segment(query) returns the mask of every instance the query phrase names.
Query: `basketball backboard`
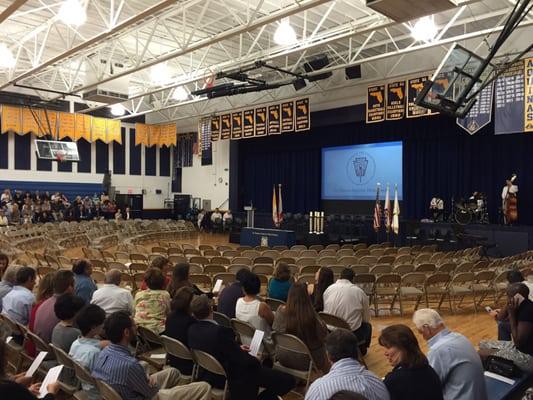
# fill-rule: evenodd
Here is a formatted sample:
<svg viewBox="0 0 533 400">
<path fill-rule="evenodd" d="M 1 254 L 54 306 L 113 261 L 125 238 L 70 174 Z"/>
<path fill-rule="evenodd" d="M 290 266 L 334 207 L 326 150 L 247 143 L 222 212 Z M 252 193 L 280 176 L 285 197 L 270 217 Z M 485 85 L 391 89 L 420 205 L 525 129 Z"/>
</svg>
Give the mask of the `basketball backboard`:
<svg viewBox="0 0 533 400">
<path fill-rule="evenodd" d="M 38 158 L 42 159 L 46 159 L 58 161 L 80 161 L 79 156 L 77 145 L 75 142 L 63 142 L 59 141 L 39 140 L 35 140 L 35 146 Z"/>
<path fill-rule="evenodd" d="M 427 81 L 415 101 L 417 105 L 424 107 L 450 115 L 461 118 L 467 114 L 476 100 L 477 96 L 472 96 L 483 84 L 493 77 L 495 69 L 494 65 L 488 62 L 483 58 L 476 55 L 458 44 L 453 45 L 431 79 Z"/>
</svg>

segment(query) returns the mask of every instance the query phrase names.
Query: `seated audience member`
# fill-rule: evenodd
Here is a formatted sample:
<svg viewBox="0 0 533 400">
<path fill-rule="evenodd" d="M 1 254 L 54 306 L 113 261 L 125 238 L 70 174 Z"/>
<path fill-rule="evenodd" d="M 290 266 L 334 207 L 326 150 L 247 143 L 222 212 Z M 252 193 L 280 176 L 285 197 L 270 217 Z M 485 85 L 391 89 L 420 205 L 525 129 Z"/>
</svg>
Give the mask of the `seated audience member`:
<svg viewBox="0 0 533 400">
<path fill-rule="evenodd" d="M 507 289 L 508 304 L 500 313 L 503 318 L 508 318 L 510 327 L 512 341 L 493 341 L 481 342 L 479 346 L 482 354 L 486 355 L 491 354 L 513 361 L 519 369 L 529 372 L 533 372 L 533 302 L 528 298 L 530 294 L 527 286 L 523 283 L 511 283 Z"/>
<path fill-rule="evenodd" d="M 308 291 L 312 288 L 311 294 L 310 293 L 314 307 L 317 312 L 320 312 L 324 310 L 324 306 L 323 295 L 327 288 L 334 283 L 334 275 L 332 270 L 328 267 L 321 267 L 316 274 L 316 285 L 308 285 Z"/>
<path fill-rule="evenodd" d="M 356 336 L 350 331 L 343 329 L 337 329 L 329 334 L 326 339 L 326 349 L 328 357 L 332 364 L 329 373 L 314 381 L 309 388 L 305 396 L 305 400 L 321 400 L 328 399 L 341 390 L 353 391 L 362 395 L 369 400 L 388 400 L 390 399 L 387 389 L 381 379 L 376 376 L 365 368 L 358 360 L 359 349 Z"/>
<path fill-rule="evenodd" d="M 487 396 L 483 368 L 480 357 L 468 339 L 461 334 L 449 331 L 446 327 L 441 317 L 434 309 L 418 309 L 413 316 L 413 322 L 419 332 L 427 342 L 429 347 L 428 360 L 430 365 L 435 371 L 439 377 L 442 385 L 444 400 L 486 400 Z"/>
<path fill-rule="evenodd" d="M 269 337 L 271 332 L 271 327 L 274 320 L 274 315 L 269 305 L 257 298 L 260 291 L 260 281 L 258 277 L 255 273 L 252 272 L 246 276 L 243 282 L 243 289 L 245 296 L 238 299 L 236 305 L 235 317 L 239 320 L 247 322 L 256 328 L 265 332 L 265 337 Z"/>
<path fill-rule="evenodd" d="M 54 312 L 59 321 L 52 331 L 51 343 L 68 353 L 73 342 L 81 335 L 81 331 L 74 325 L 74 321 L 78 312 L 82 309 L 85 303 L 81 297 L 74 295 L 70 293 L 66 293 L 58 297 L 58 298 L 54 306 Z"/>
<path fill-rule="evenodd" d="M 50 272 L 40 279 L 39 283 L 37 287 L 36 302 L 32 308 L 30 312 L 30 316 L 28 325 L 28 329 L 33 332 L 34 330 L 35 318 L 37 311 L 42 304 L 53 295 L 53 283 L 55 275 L 55 270 L 54 272 Z M 36 357 L 36 351 L 34 343 L 31 341 L 26 341 L 26 352 L 32 357 Z"/>
<path fill-rule="evenodd" d="M 196 285 L 192 284 L 189 279 L 189 275 L 190 267 L 188 263 L 178 263 L 174 268 L 172 276 L 172 280 L 168 286 L 168 291 L 173 298 L 175 294 L 180 287 L 189 287 L 193 290 L 195 295 L 201 295 L 205 294 L 209 297 L 213 297 L 212 293 L 205 293 L 199 289 Z"/>
<path fill-rule="evenodd" d="M 389 392 L 391 400 L 443 400 L 442 388 L 439 377 L 430 365 L 426 357 L 422 352 L 420 348 L 417 340 L 410 328 L 401 324 L 389 326 L 383 329 L 378 340 L 380 345 L 384 347 L 384 355 L 394 369 L 385 376 L 384 382 Z"/>
<path fill-rule="evenodd" d="M 123 220 L 128 220 L 133 219 L 131 212 L 131 211 L 130 207 L 126 207 L 124 212 L 122 216 Z"/>
<path fill-rule="evenodd" d="M 218 297 L 218 302 L 217 311 L 225 315 L 229 318 L 235 318 L 235 314 L 236 304 L 238 299 L 244 296 L 244 293 L 242 287 L 242 283 L 247 275 L 251 274 L 251 271 L 247 268 L 243 268 L 236 272 L 236 281 L 231 284 L 223 289 Z"/>
<path fill-rule="evenodd" d="M 219 224 L 222 220 L 222 215 L 217 207 L 214 212 L 211 215 L 211 222 L 214 224 L 218 222 Z"/>
<path fill-rule="evenodd" d="M 9 259 L 7 255 L 3 253 L 0 252 L 0 278 L 2 278 L 4 274 L 5 271 L 9 265 Z"/>
<path fill-rule="evenodd" d="M 161 270 L 165 278 L 165 289 L 168 288 L 169 284 L 170 284 L 171 280 L 167 275 L 167 273 L 172 266 L 172 265 L 166 257 L 162 256 L 157 256 L 152 260 L 151 264 L 151 268 L 157 268 Z M 140 289 L 142 290 L 146 290 L 147 288 L 146 282 L 143 279 Z"/>
<path fill-rule="evenodd" d="M 34 328 L 34 333 L 36 334 L 47 343 L 50 343 L 53 330 L 59 321 L 55 314 L 54 309 L 55 304 L 59 296 L 66 293 L 73 293 L 75 281 L 73 272 L 68 270 L 58 270 L 55 275 L 53 284 L 54 294 L 53 296 L 43 302 L 36 312 Z"/>
<path fill-rule="evenodd" d="M 151 330 L 158 334 L 164 330 L 166 318 L 170 310 L 170 294 L 164 289 L 165 280 L 161 270 L 154 268 L 147 269 L 144 279 L 148 287 L 148 290 L 138 291 L 135 296 L 135 320 L 136 324 L 143 327 Z"/>
<path fill-rule="evenodd" d="M 213 312 L 211 301 L 205 296 L 194 297 L 191 306 L 192 312 L 198 321 L 189 328 L 188 339 L 190 348 L 207 352 L 217 359 L 224 368 L 227 376 L 231 399 L 252 400 L 256 399 L 267 400 L 275 400 L 287 393 L 296 385 L 293 377 L 282 372 L 263 367 L 257 359 L 248 354 L 249 348 L 245 346 L 239 346 L 235 340 L 234 330 L 219 325 L 213 321 Z M 221 376 L 215 375 L 202 371 L 201 379 L 205 380 L 215 387 L 224 388 L 224 380 Z M 258 395 L 259 387 L 266 389 Z"/>
<path fill-rule="evenodd" d="M 0 228 L 4 228 L 8 226 L 9 224 L 9 220 L 5 213 L 4 209 L 0 208 Z"/>
<path fill-rule="evenodd" d="M 370 316 L 369 301 L 368 297 L 363 290 L 353 283 L 354 273 L 350 268 L 345 268 L 341 273 L 340 279 L 335 283 L 327 288 L 323 295 L 324 303 L 324 312 L 337 316 L 345 320 L 359 340 L 364 340 L 364 344 L 360 346 L 361 353 L 365 355 L 369 346 L 371 341 L 372 329 L 370 322 Z"/>
<path fill-rule="evenodd" d="M 35 297 L 32 291 L 36 282 L 36 271 L 30 267 L 21 267 L 17 270 L 16 277 L 16 284 L 13 288 L 2 300 L 2 314 L 6 315 L 13 320 L 23 325 L 27 326 L 29 322 L 30 314 L 32 308 L 35 303 Z"/>
<path fill-rule="evenodd" d="M 92 265 L 89 260 L 83 259 L 79 259 L 74 262 L 72 270 L 75 275 L 75 289 L 74 294 L 82 298 L 87 305 L 91 300 L 94 292 L 96 291 L 97 287 L 95 283 L 91 277 L 92 271 Z"/>
<path fill-rule="evenodd" d="M 498 340 L 503 341 L 511 341 L 511 329 L 507 311 L 506 307 L 503 309 L 496 309 L 491 311 L 490 314 L 494 317 L 497 322 L 498 332 Z M 516 270 L 512 270 L 507 273 L 507 280 L 509 284 L 518 283 L 523 283 L 528 287 L 529 291 L 529 300 L 533 300 L 533 284 L 524 279 L 523 275 L 520 271 Z"/>
<path fill-rule="evenodd" d="M 192 289 L 187 287 L 182 287 L 177 292 L 171 302 L 171 312 L 166 319 L 165 330 L 163 334 L 179 341 L 188 347 L 188 337 L 187 335 L 189 327 L 197 321 L 192 315 L 190 308 L 190 305 L 194 295 Z M 178 358 L 169 354 L 168 357 L 169 365 L 179 370 L 182 374 L 191 375 L 193 366 L 192 361 Z"/>
<path fill-rule="evenodd" d="M 127 312 L 132 316 L 135 310 L 133 297 L 130 290 L 128 290 L 119 286 L 121 282 L 121 272 L 117 269 L 112 269 L 107 272 L 105 276 L 105 284 L 94 292 L 92 297 L 91 304 L 99 305 L 106 313 L 108 315 L 118 311 L 123 311 Z"/>
<path fill-rule="evenodd" d="M 277 266 L 273 277 L 270 279 L 268 287 L 268 297 L 280 300 L 286 303 L 289 290 L 293 282 L 291 275 L 291 271 L 286 263 L 279 263 Z"/>
<path fill-rule="evenodd" d="M 2 277 L 2 281 L 0 283 L 0 307 L 2 307 L 3 299 L 13 288 L 16 284 L 17 281 L 16 278 L 17 271 L 19 267 L 14 265 L 11 265 L 6 268 Z"/>
<path fill-rule="evenodd" d="M 19 225 L 21 221 L 21 214 L 19 210 L 19 206 L 17 203 L 13 203 L 11 211 L 8 216 L 9 222 L 12 225 Z"/>
<path fill-rule="evenodd" d="M 232 211 L 228 209 L 224 214 L 222 220 L 223 218 L 223 222 L 224 228 L 232 224 L 233 220 L 233 216 L 231 212 Z"/>
<path fill-rule="evenodd" d="M 114 215 L 115 222 L 116 221 L 121 221 L 123 217 L 120 208 L 117 208 L 117 210 Z"/>
<path fill-rule="evenodd" d="M 78 314 L 76 318 L 76 324 L 81 332 L 81 336 L 74 341 L 70 347 L 69 354 L 72 358 L 91 372 L 93 369 L 97 358 L 102 348 L 102 343 L 99 337 L 103 332 L 103 326 L 106 316 L 105 311 L 96 305 L 91 304 L 84 307 Z M 99 392 L 95 386 L 82 382 L 82 388 L 87 394 L 89 400 L 96 400 L 100 399 Z"/>
<path fill-rule="evenodd" d="M 174 368 L 167 368 L 148 377 L 143 367 L 135 357 L 131 355 L 129 348 L 130 343 L 136 336 L 136 325 L 130 316 L 123 312 L 117 312 L 110 315 L 104 323 L 104 331 L 111 344 L 100 352 L 92 370 L 92 374 L 97 380 L 101 380 L 113 387 L 124 400 L 152 399 L 157 400 L 210 400 L 210 385 L 204 382 L 199 382 L 178 386 L 181 374 Z"/>
<path fill-rule="evenodd" d="M 296 283 L 290 288 L 288 296 L 287 304 L 278 308 L 275 315 L 273 326 L 273 330 L 277 332 L 291 334 L 301 339 L 307 346 L 310 351 L 316 366 L 324 373 L 328 373 L 330 365 L 327 357 L 324 344 L 328 332 L 326 327 L 319 318 L 312 304 L 307 292 L 307 288 L 305 283 Z M 299 361 L 294 352 L 283 353 L 278 351 L 277 356 L 285 365 L 290 366 L 294 363 L 296 368 Z M 305 366 L 308 358 L 305 356 L 299 366 Z"/>
<path fill-rule="evenodd" d="M 36 383 L 32 383 L 34 379 L 25 376 L 26 372 L 25 371 L 13 376 L 9 375 L 6 371 L 7 358 L 6 351 L 6 339 L 11 333 L 9 327 L 4 323 L 0 323 L 0 395 L 3 400 L 36 400 L 39 396 L 40 382 Z M 59 391 L 59 383 L 56 382 L 47 386 L 48 394 L 41 399 L 46 400 L 54 400 L 55 396 Z"/>
</svg>

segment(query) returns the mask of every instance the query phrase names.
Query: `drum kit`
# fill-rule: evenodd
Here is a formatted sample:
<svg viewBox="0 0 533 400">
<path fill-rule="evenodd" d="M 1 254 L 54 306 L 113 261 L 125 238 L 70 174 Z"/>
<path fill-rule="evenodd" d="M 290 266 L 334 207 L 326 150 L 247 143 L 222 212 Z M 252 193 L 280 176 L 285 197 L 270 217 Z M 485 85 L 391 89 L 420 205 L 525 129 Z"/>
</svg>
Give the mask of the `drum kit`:
<svg viewBox="0 0 533 400">
<path fill-rule="evenodd" d="M 471 223 L 484 224 L 490 223 L 489 222 L 486 197 L 481 194 L 470 197 L 467 201 L 462 199 L 456 202 L 452 201 L 452 215 L 450 216 L 451 222 L 455 222 L 460 225 L 467 225 Z"/>
</svg>

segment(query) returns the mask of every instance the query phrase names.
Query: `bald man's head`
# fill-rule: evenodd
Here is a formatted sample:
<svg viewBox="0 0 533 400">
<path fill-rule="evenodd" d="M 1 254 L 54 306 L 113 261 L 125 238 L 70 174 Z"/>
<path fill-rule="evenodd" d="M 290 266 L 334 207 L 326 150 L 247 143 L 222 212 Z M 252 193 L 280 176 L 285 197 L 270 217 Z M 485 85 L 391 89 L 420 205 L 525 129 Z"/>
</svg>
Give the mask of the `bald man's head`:
<svg viewBox="0 0 533 400">
<path fill-rule="evenodd" d="M 120 285 L 121 281 L 121 274 L 120 270 L 116 269 L 110 269 L 106 274 L 106 283 L 109 284 Z"/>
</svg>

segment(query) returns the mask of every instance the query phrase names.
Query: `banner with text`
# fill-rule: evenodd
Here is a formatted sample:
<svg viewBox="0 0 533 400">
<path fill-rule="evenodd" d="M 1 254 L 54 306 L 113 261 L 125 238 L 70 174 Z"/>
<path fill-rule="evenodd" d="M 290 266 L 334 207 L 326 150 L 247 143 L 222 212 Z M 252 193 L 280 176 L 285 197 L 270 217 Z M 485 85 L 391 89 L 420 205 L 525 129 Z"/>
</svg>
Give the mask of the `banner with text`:
<svg viewBox="0 0 533 400">
<path fill-rule="evenodd" d="M 469 112 L 466 117 L 461 119 L 457 118 L 456 123 L 462 128 L 472 135 L 491 122 L 492 116 L 493 83 L 491 83 L 481 91 L 481 92 L 477 97 L 476 101 Z"/>
</svg>

